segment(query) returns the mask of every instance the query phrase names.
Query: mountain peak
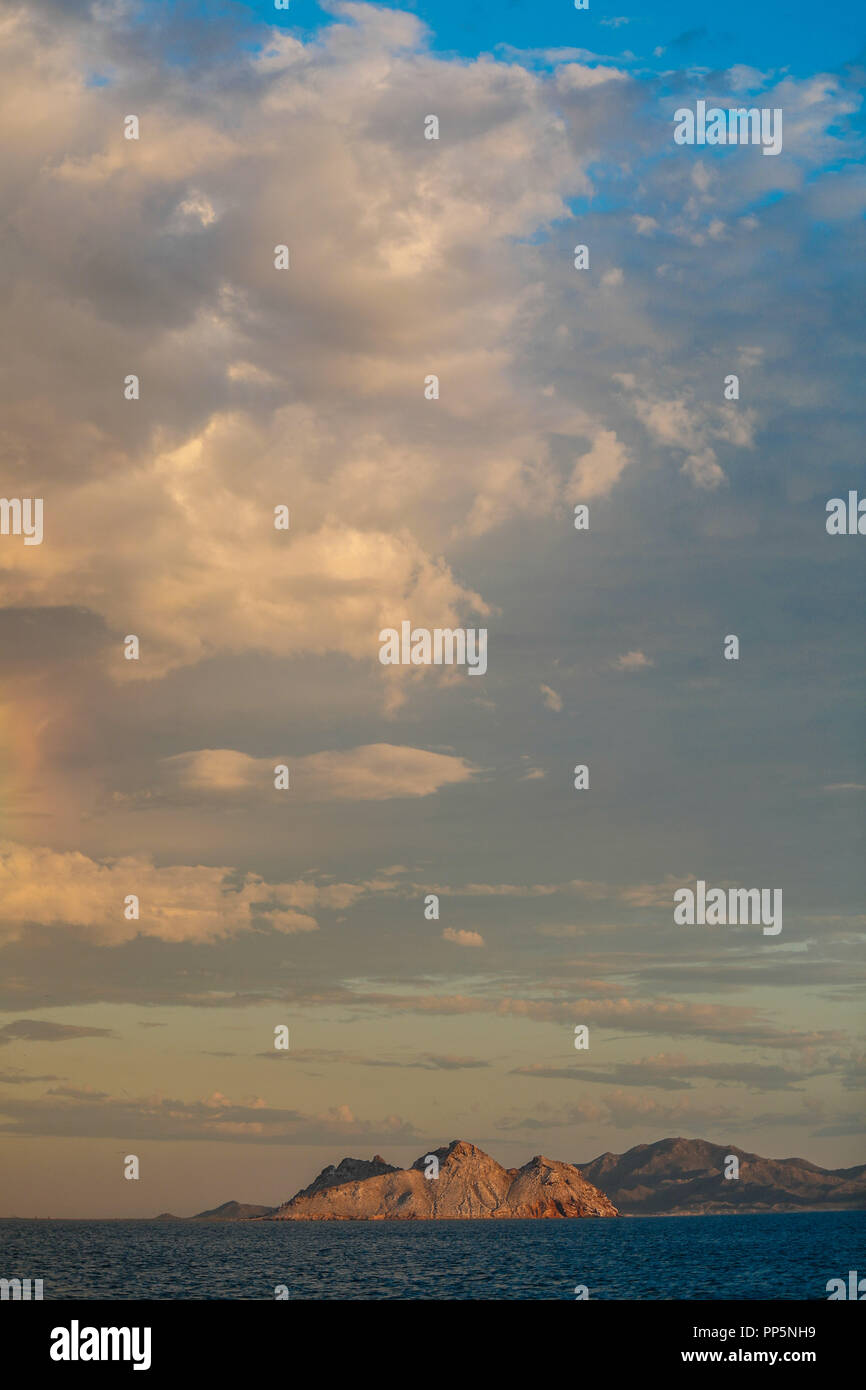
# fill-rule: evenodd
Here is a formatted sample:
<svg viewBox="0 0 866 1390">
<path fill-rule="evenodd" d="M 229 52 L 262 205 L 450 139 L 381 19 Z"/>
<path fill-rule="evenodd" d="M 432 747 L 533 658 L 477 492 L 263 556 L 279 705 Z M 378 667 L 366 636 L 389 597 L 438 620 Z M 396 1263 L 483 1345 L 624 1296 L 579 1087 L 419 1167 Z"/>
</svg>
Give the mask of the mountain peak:
<svg viewBox="0 0 866 1390">
<path fill-rule="evenodd" d="M 459 1159 L 474 1158 L 478 1157 L 483 1158 L 489 1157 L 485 1152 L 470 1142 L 463 1140 L 453 1140 L 446 1148 L 447 1155 Z"/>
<path fill-rule="evenodd" d="M 434 1149 L 429 1149 L 417 1158 L 411 1166 L 415 1170 L 423 1171 L 427 1170 L 429 1157 L 434 1157 L 438 1160 L 440 1168 L 445 1165 L 465 1164 L 475 1162 L 496 1163 L 485 1152 L 470 1142 L 463 1140 L 453 1140 L 447 1144 Z"/>
</svg>

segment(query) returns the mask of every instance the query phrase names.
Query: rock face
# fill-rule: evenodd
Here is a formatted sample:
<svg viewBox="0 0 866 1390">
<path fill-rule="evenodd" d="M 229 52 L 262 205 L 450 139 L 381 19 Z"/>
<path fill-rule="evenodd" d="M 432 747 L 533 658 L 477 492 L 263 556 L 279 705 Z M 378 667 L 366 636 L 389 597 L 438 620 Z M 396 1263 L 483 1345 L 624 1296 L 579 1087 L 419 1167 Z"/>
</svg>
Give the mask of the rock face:
<svg viewBox="0 0 866 1390">
<path fill-rule="evenodd" d="M 271 1213 L 270 1220 L 413 1220 L 436 1219 L 613 1217 L 619 1214 L 607 1197 L 584 1179 L 574 1166 L 538 1156 L 519 1169 L 506 1169 L 471 1143 L 456 1141 L 432 1152 L 439 1161 L 439 1178 L 425 1178 L 426 1156 L 421 1157 L 408 1169 L 396 1169 L 377 1156 L 371 1161 L 344 1159 L 338 1167 L 329 1167 L 308 1187 Z"/>
<path fill-rule="evenodd" d="M 639 1145 L 621 1155 L 606 1153 L 589 1163 L 579 1165 L 581 1174 L 591 1182 L 601 1184 L 624 1215 L 676 1215 L 766 1211 L 866 1209 L 866 1168 L 862 1165 L 851 1169 L 827 1170 L 797 1157 L 781 1160 L 766 1159 L 733 1146 L 716 1145 L 706 1141 L 671 1138 L 649 1145 Z M 735 1155 L 739 1160 L 739 1176 L 736 1180 L 724 1178 L 726 1155 Z"/>
<path fill-rule="evenodd" d="M 388 1163 L 379 1155 L 375 1155 L 371 1161 L 346 1157 L 339 1164 L 326 1167 L 310 1185 L 296 1194 L 292 1201 L 296 1201 L 302 1198 L 311 1198 L 325 1190 L 351 1183 L 361 1182 L 371 1178 L 402 1171 Z"/>
<path fill-rule="evenodd" d="M 275 1208 L 261 1205 L 239 1203 L 235 1201 L 229 1201 L 213 1209 L 207 1210 L 186 1219 L 193 1220 L 242 1220 L 265 1216 L 273 1212 Z"/>
</svg>

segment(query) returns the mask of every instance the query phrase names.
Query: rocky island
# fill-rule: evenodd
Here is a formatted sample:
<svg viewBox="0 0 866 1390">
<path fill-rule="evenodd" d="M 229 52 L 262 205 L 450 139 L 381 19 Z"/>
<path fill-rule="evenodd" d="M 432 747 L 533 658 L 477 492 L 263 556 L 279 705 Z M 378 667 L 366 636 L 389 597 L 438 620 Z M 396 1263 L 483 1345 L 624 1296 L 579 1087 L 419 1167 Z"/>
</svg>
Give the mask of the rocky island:
<svg viewBox="0 0 866 1390">
<path fill-rule="evenodd" d="M 606 1196 L 584 1179 L 574 1166 L 537 1155 L 521 1168 L 506 1169 L 486 1153 L 467 1141 L 457 1141 L 419 1157 L 409 1169 L 392 1167 L 377 1155 L 371 1160 L 344 1159 L 337 1167 L 328 1167 L 308 1186 L 261 1220 L 382 1220 L 555 1218 L 614 1217 L 619 1213 Z M 438 1169 L 438 1176 L 425 1175 Z"/>
</svg>

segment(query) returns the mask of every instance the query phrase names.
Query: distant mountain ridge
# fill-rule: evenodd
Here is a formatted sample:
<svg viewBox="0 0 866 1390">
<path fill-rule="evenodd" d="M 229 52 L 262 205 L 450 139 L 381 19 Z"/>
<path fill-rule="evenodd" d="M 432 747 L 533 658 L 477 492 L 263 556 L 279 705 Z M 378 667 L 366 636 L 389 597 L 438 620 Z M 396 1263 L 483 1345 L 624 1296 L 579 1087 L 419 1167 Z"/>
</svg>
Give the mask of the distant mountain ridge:
<svg viewBox="0 0 866 1390">
<path fill-rule="evenodd" d="M 767 1159 L 736 1147 L 671 1137 L 653 1144 L 641 1144 L 622 1154 L 605 1153 L 589 1163 L 576 1165 L 585 1178 L 604 1189 L 623 1215 L 716 1214 L 735 1212 L 866 1209 L 866 1165 L 829 1171 L 801 1158 Z M 726 1156 L 735 1155 L 739 1161 L 739 1178 L 724 1178 Z"/>
<path fill-rule="evenodd" d="M 236 1201 L 228 1201 L 215 1208 L 201 1212 L 188 1219 L 193 1220 L 244 1220 L 269 1214 L 275 1208 L 261 1205 L 240 1203 Z"/>
</svg>

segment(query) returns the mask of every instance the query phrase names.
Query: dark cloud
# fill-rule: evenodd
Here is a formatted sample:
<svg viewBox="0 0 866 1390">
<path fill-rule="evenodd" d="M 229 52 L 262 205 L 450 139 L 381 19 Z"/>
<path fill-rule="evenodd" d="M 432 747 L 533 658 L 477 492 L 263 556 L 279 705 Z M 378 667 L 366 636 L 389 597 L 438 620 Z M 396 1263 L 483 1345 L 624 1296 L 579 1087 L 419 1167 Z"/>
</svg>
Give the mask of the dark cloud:
<svg viewBox="0 0 866 1390">
<path fill-rule="evenodd" d="M 834 1069 L 829 1066 L 812 1066 L 797 1070 L 775 1065 L 744 1062 L 717 1063 L 689 1062 L 683 1057 L 650 1058 L 632 1063 L 619 1063 L 596 1069 L 576 1064 L 573 1068 L 549 1067 L 538 1064 L 515 1068 L 512 1073 L 542 1079 L 553 1079 L 674 1091 L 693 1090 L 704 1084 L 738 1085 L 755 1092 L 774 1091 L 802 1091 L 804 1082 L 812 1077 L 829 1075 Z"/>
<path fill-rule="evenodd" d="M 60 1024 L 45 1020 L 22 1019 L 15 1022 L 0 1026 L 0 1047 L 18 1041 L 61 1043 L 84 1037 L 110 1038 L 117 1036 L 112 1030 L 78 1025 Z"/>
</svg>

